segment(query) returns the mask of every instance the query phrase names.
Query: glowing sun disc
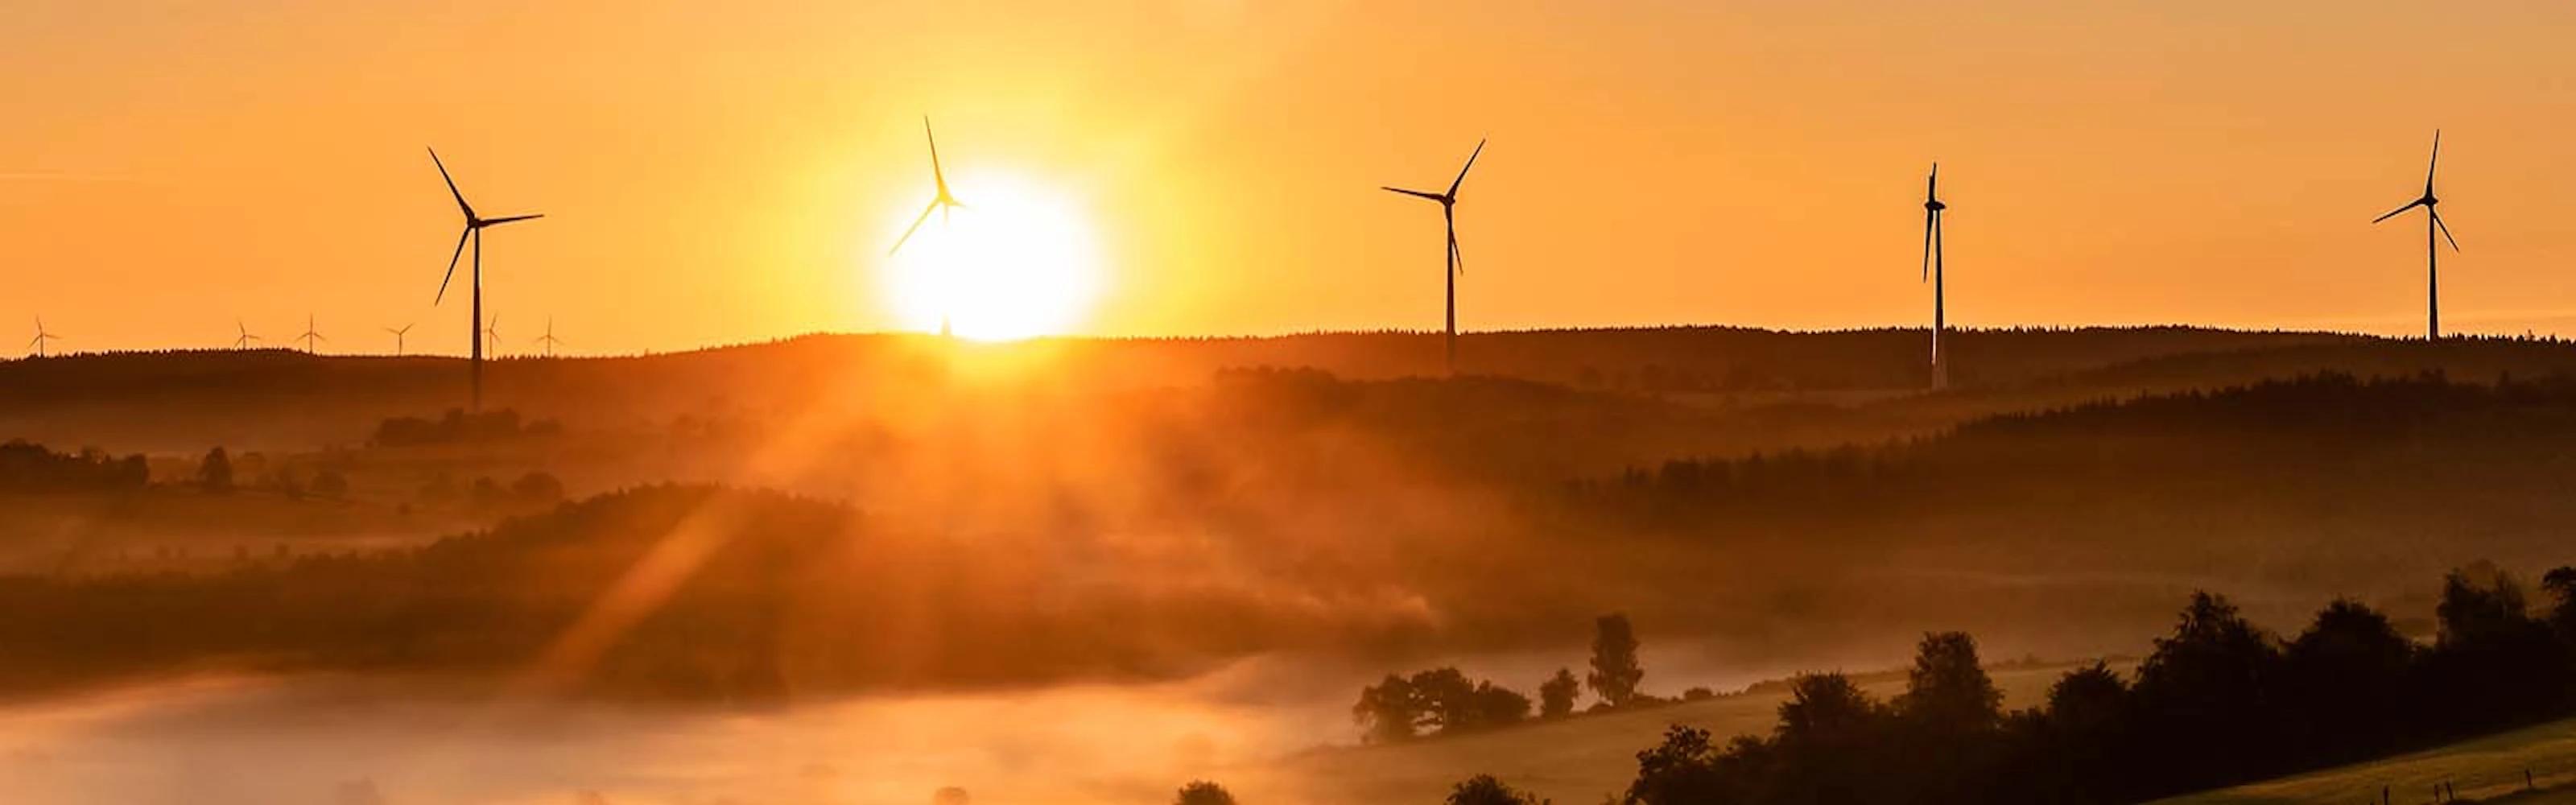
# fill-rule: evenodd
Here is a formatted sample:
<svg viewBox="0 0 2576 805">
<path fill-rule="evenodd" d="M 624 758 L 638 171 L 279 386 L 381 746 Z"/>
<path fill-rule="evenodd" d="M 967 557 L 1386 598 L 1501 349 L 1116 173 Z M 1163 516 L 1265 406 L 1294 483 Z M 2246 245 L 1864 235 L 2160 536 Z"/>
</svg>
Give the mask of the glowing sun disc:
<svg viewBox="0 0 2576 805">
<path fill-rule="evenodd" d="M 1066 194 L 1010 174 L 962 174 L 950 182 L 963 206 L 945 215 L 936 211 L 900 250 L 884 263 L 883 287 L 893 312 L 904 327 L 937 332 L 945 321 L 958 337 L 989 341 L 1062 333 L 1083 323 L 1097 297 L 1102 281 L 1096 244 L 1081 205 Z M 878 242 L 892 242 L 921 212 L 918 204 L 903 206 Z"/>
</svg>

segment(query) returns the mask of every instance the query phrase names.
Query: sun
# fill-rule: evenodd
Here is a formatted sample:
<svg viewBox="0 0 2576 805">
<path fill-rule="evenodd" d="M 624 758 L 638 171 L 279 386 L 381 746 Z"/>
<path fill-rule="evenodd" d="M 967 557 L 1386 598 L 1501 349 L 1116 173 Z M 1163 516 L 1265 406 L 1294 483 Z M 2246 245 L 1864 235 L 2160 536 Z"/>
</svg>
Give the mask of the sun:
<svg viewBox="0 0 2576 805">
<path fill-rule="evenodd" d="M 883 266 L 886 297 L 903 327 L 935 332 L 945 323 L 956 336 L 983 341 L 1011 340 L 1061 333 L 1082 325 L 1099 293 L 1102 279 L 1094 233 L 1078 200 L 1052 187 L 1009 173 L 965 173 L 952 177 L 951 188 L 962 205 L 945 215 L 936 212 Z M 919 201 L 906 201 L 878 242 L 892 242 L 920 213 Z"/>
</svg>

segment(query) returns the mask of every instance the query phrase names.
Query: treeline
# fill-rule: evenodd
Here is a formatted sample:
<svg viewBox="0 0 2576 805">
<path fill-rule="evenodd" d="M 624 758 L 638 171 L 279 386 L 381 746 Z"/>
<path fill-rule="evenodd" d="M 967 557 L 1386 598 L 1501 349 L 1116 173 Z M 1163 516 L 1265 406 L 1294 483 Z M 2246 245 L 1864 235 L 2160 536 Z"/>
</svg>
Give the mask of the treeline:
<svg viewBox="0 0 2576 805">
<path fill-rule="evenodd" d="M 2557 437 L 2576 438 L 2576 376 L 2499 377 L 2492 383 L 2458 383 L 2439 373 L 2367 380 L 2338 372 L 2226 388 L 2102 401 L 2047 411 L 1995 415 L 1964 423 L 1943 434 L 1880 445 L 1789 451 L 1732 458 L 1670 460 L 1654 467 L 1633 467 L 1614 478 L 1573 482 L 1568 490 L 1576 500 L 1642 517 L 1696 517 L 1715 511 L 1809 508 L 1821 502 L 1845 506 L 1908 502 L 1927 492 L 1993 488 L 1993 480 L 2039 478 L 2053 488 L 2116 477 L 2122 488 L 2167 477 L 2183 484 L 2207 476 L 2209 467 L 2270 467 L 2316 463 L 2335 469 L 2354 461 L 2407 462 L 2481 455 L 2523 463 L 2554 463 Z"/>
<path fill-rule="evenodd" d="M 1968 634 L 1931 634 L 1922 641 L 1904 692 L 1891 701 L 1876 701 L 1840 673 L 1797 677 L 1771 734 L 1720 741 L 1704 730 L 1675 725 L 1659 745 L 1638 753 L 1639 773 L 1621 799 L 1632 805 L 1722 805 L 1726 803 L 2125 803 L 2257 780 L 2406 750 L 2569 714 L 2576 690 L 2576 569 L 2558 568 L 2543 578 L 2553 604 L 2533 615 L 2519 583 L 2488 566 L 2449 573 L 2436 611 L 2439 633 L 2428 646 L 2401 635 L 2384 614 L 2352 601 L 2331 602 L 2301 632 L 2284 640 L 2251 624 L 2223 597 L 2197 592 L 2131 680 L 2099 663 L 2062 676 L 2039 707 L 2006 712 Z"/>
<path fill-rule="evenodd" d="M 384 419 L 374 431 L 369 444 L 380 447 L 400 447 L 473 443 L 561 435 L 561 424 L 548 418 L 523 423 L 519 412 L 509 409 L 472 413 L 450 408 L 441 418 L 395 417 Z"/>
<path fill-rule="evenodd" d="M 1441 667 L 1406 676 L 1390 674 L 1380 683 L 1364 687 L 1351 711 L 1366 743 L 1383 743 L 1407 740 L 1426 734 L 1443 735 L 1520 723 L 1531 716 L 1532 701 L 1525 695 L 1489 681 L 1472 681 L 1455 667 Z M 1538 717 L 1552 719 L 1573 715 L 1578 694 L 1588 685 L 1597 698 L 1590 711 L 1663 704 L 1669 701 L 1644 692 L 1639 686 L 1645 674 L 1638 657 L 1639 642 L 1626 615 L 1614 613 L 1597 618 L 1589 671 L 1580 683 L 1569 669 L 1561 668 L 1539 685 Z M 1693 700 L 1714 695 L 1705 688 L 1692 688 L 1684 698 Z"/>
<path fill-rule="evenodd" d="M 697 487 L 653 487 L 596 498 L 412 549 L 367 553 L 315 554 L 208 574 L 154 574 L 90 577 L 0 576 L 0 646 L 8 646 L 9 662 L 0 664 L 0 690 L 40 688 L 212 663 L 239 662 L 277 669 L 385 669 L 473 671 L 520 667 L 540 654 L 650 550 L 668 538 L 703 540 L 706 552 L 657 609 L 610 643 L 574 687 L 613 695 L 724 700 L 770 698 L 784 693 L 781 644 L 791 601 L 812 602 L 813 616 L 847 624 L 855 613 L 846 605 L 825 605 L 810 574 L 851 570 L 836 554 L 863 544 L 846 508 L 782 496 Z"/>
<path fill-rule="evenodd" d="M 0 491 L 106 491 L 142 489 L 150 483 L 148 463 L 140 454 L 118 458 L 96 449 L 86 449 L 76 454 L 56 453 L 41 445 L 21 440 L 0 443 Z"/>
<path fill-rule="evenodd" d="M 567 693 L 615 698 L 751 703 L 870 690 L 1044 683 L 1074 679 L 1167 679 L 1201 672 L 1254 646 L 1383 640 L 1403 626 L 1370 607 L 1283 606 L 1263 588 L 1188 584 L 1154 588 L 1159 569 L 1119 579 L 1136 590 L 1103 592 L 1099 574 L 1071 578 L 1055 563 L 1034 561 L 1058 536 L 939 532 L 884 523 L 844 505 L 764 491 L 669 484 L 592 497 L 422 546 L 364 553 L 302 554 L 236 563 L 217 572 L 0 576 L 0 694 L 99 684 L 179 669 L 412 671 L 480 683 L 551 657 L 549 684 Z M 578 662 L 563 662 L 549 650 L 601 601 L 625 601 L 639 568 L 653 569 L 652 599 L 616 613 L 633 621 L 587 645 Z"/>
</svg>

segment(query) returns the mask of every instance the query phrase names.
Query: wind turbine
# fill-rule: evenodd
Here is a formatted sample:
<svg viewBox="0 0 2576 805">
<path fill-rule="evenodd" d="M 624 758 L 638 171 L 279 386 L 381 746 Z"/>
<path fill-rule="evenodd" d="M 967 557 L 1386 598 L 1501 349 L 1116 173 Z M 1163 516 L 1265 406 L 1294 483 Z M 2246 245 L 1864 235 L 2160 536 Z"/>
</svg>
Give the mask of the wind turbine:
<svg viewBox="0 0 2576 805">
<path fill-rule="evenodd" d="M 1934 292 L 1934 320 L 1930 336 L 1932 384 L 1935 391 L 1946 387 L 1948 365 L 1942 347 L 1942 338 L 1945 328 L 1945 307 L 1941 226 L 1941 217 L 1946 205 L 1937 198 L 1937 162 L 1934 162 L 1927 183 L 1924 254 L 1924 280 L 1932 283 Z"/>
<path fill-rule="evenodd" d="M 488 321 L 481 333 L 488 344 L 486 351 L 497 357 L 501 342 L 497 329 L 497 313 Z"/>
<path fill-rule="evenodd" d="M 2427 211 L 2428 325 L 2428 340 L 2438 340 L 2441 336 L 2438 311 L 2438 284 L 2436 232 L 2453 246 L 2455 253 L 2460 249 L 2438 212 L 2434 177 L 2439 155 L 2440 132 L 2437 128 L 2434 135 L 2432 151 L 2422 193 L 2418 199 L 2374 219 L 2375 224 L 2420 206 Z"/>
<path fill-rule="evenodd" d="M 237 338 L 233 345 L 234 349 L 247 349 L 251 343 L 264 340 L 259 336 L 249 333 L 241 320 L 237 319 Z"/>
<path fill-rule="evenodd" d="M 554 355 L 554 348 L 562 343 L 553 333 L 553 318 L 549 316 L 544 334 L 533 341 L 537 343 L 544 345 L 544 356 L 551 359 Z"/>
<path fill-rule="evenodd" d="M 408 331 L 415 324 L 407 324 L 400 328 L 381 328 L 386 332 L 393 334 L 397 337 L 397 347 L 396 356 L 404 355 L 404 341 Z"/>
<path fill-rule="evenodd" d="M 935 194 L 923 211 L 887 252 L 888 256 L 894 255 L 927 220 L 934 211 L 939 212 L 945 228 L 950 218 L 950 210 L 965 206 L 952 195 L 944 177 L 929 119 L 924 116 L 924 128 L 934 172 Z M 945 338 L 952 333 L 948 312 L 942 311 L 941 334 Z"/>
<path fill-rule="evenodd" d="M 472 290 L 472 322 L 483 323 L 480 266 L 482 229 L 512 222 L 541 218 L 542 214 L 519 215 L 488 219 L 480 217 L 462 195 L 434 151 L 430 148 L 430 154 L 465 218 L 465 225 L 434 303 L 443 302 L 443 296 L 468 240 L 473 240 L 474 256 L 471 280 Z M 470 333 L 470 358 L 473 408 L 479 411 L 481 394 L 484 345 L 483 332 Z"/>
<path fill-rule="evenodd" d="M 46 347 L 49 342 L 61 338 L 49 332 L 42 321 L 41 316 L 36 316 L 35 321 L 35 332 L 30 344 L 32 348 L 34 357 L 46 357 Z"/>
<path fill-rule="evenodd" d="M 1455 232 L 1454 207 L 1458 200 L 1458 193 L 1465 177 L 1486 143 L 1482 138 L 1446 192 L 1436 193 L 1383 186 L 1383 190 L 1439 202 L 1447 230 L 1447 240 L 1444 276 L 1446 283 L 1444 356 L 1448 372 L 1455 373 L 1455 347 L 1456 331 L 1455 286 L 1457 277 L 1463 273 L 1463 259 Z"/>
<path fill-rule="evenodd" d="M 318 354 L 316 342 L 328 340 L 315 329 L 313 316 L 308 314 L 308 329 L 294 340 L 304 341 L 308 354 Z"/>
</svg>

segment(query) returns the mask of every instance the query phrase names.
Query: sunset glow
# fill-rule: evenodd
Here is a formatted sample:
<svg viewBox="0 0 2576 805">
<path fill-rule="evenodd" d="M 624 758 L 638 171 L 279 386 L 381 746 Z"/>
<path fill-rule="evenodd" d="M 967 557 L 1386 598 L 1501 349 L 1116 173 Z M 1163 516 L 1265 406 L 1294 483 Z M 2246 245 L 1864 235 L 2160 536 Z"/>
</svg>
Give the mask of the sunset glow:
<svg viewBox="0 0 2576 805">
<path fill-rule="evenodd" d="M 945 319 L 958 337 L 991 342 L 1062 333 L 1083 325 L 1103 283 L 1101 260 L 1090 223 L 1079 201 L 1056 189 L 1009 173 L 969 173 L 953 182 L 964 205 L 944 218 L 935 213 L 906 246 L 883 262 L 882 294 L 905 329 L 937 332 Z M 879 240 L 892 240 L 914 217 L 909 208 L 888 222 Z"/>
</svg>

